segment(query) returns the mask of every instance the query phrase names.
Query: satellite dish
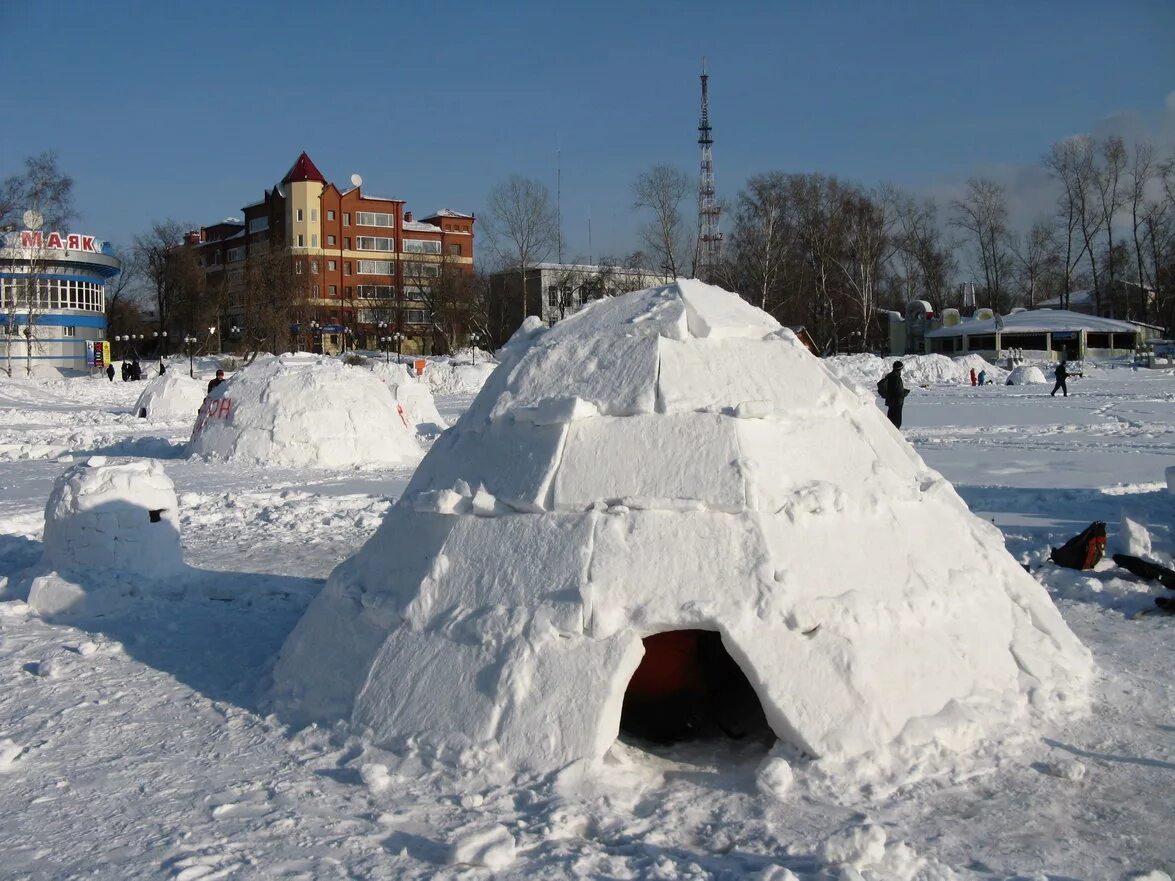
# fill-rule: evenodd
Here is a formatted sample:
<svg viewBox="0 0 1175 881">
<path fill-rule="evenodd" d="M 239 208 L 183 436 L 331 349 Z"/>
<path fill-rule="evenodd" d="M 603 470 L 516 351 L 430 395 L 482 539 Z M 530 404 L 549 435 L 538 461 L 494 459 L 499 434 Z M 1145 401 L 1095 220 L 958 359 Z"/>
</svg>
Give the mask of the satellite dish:
<svg viewBox="0 0 1175 881">
<path fill-rule="evenodd" d="M 31 209 L 24 212 L 22 218 L 24 224 L 27 229 L 34 230 L 40 229 L 44 221 L 43 216 L 37 211 Z"/>
<path fill-rule="evenodd" d="M 350 179 L 353 186 L 357 188 L 362 186 L 363 181 L 361 175 L 357 173 L 352 174 Z"/>
</svg>

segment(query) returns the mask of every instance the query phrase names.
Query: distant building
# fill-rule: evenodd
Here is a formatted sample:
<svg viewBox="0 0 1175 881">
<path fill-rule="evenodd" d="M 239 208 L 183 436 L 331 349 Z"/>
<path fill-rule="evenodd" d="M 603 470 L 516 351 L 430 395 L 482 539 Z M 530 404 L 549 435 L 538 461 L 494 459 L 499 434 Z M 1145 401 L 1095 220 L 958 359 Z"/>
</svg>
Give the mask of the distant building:
<svg viewBox="0 0 1175 881">
<path fill-rule="evenodd" d="M 982 319 L 961 319 L 959 323 L 934 329 L 925 334 L 926 352 L 953 355 L 975 352 L 990 360 L 998 358 L 1001 352 L 1014 349 L 1053 359 L 1065 358 L 1079 360 L 1088 357 L 1118 357 L 1132 354 L 1144 340 L 1157 335 L 1157 329 L 1131 322 L 1108 319 L 1066 310 L 1039 309 L 1015 312 L 1005 316 Z"/>
<path fill-rule="evenodd" d="M 1142 286 L 1134 282 L 1117 281 L 1102 292 L 1099 311 L 1092 289 L 1069 292 L 1067 305 L 1063 297 L 1055 297 L 1036 304 L 1036 308 L 1053 309 L 1066 309 L 1070 311 L 1112 319 L 1145 321 L 1156 317 L 1158 311 L 1155 291 L 1148 287 Z"/>
<path fill-rule="evenodd" d="M 496 317 L 492 331 L 498 342 L 504 342 L 528 315 L 538 316 L 548 326 L 573 313 L 592 300 L 671 282 L 671 276 L 645 269 L 586 264 L 565 264 L 545 262 L 526 267 L 525 275 L 517 268 L 491 273 L 489 292 L 491 315 Z M 525 312 L 522 306 L 525 289 Z"/>
<path fill-rule="evenodd" d="M 106 339 L 105 284 L 121 271 L 121 263 L 109 244 L 91 235 L 50 231 L 17 230 L 0 235 L 0 363 L 7 369 L 8 361 L 25 363 L 31 349 L 31 361 L 38 366 L 85 370 L 93 356 L 95 342 Z"/>
<path fill-rule="evenodd" d="M 380 337 L 400 333 L 399 348 L 405 353 L 432 352 L 437 334 L 426 291 L 445 272 L 473 273 L 475 216 L 444 208 L 418 220 L 404 208 L 405 200 L 364 194 L 360 182 L 342 189 L 327 181 L 304 151 L 281 181 L 266 191 L 261 199 L 243 207 L 243 219 L 218 222 L 189 233 L 188 244 L 197 249 L 209 289 L 223 293 L 220 325 L 226 342 L 248 320 L 244 280 L 249 261 L 277 251 L 291 259 L 295 275 L 295 318 L 291 326 L 291 347 L 334 353 L 348 347 L 380 348 Z"/>
</svg>

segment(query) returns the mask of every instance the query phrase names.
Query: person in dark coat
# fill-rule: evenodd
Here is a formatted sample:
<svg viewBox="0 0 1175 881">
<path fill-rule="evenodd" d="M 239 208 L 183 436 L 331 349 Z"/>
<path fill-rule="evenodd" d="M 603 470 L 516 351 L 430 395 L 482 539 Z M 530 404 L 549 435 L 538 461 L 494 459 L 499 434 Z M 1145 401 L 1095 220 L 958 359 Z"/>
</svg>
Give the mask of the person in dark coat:
<svg viewBox="0 0 1175 881">
<path fill-rule="evenodd" d="M 207 392 L 210 393 L 218 386 L 226 381 L 224 377 L 224 372 L 222 369 L 218 369 L 213 379 L 209 381 L 207 388 Z"/>
<path fill-rule="evenodd" d="M 1066 381 L 1069 375 L 1066 361 L 1062 360 L 1056 368 L 1055 373 L 1056 382 L 1054 388 L 1049 396 L 1055 396 L 1056 390 L 1062 390 L 1064 397 L 1067 397 L 1067 388 Z"/>
<path fill-rule="evenodd" d="M 885 378 L 885 393 L 883 397 L 887 407 L 887 415 L 894 426 L 900 429 L 902 422 L 902 413 L 905 397 L 909 394 L 909 390 L 905 388 L 902 379 L 902 373 L 903 365 L 901 361 L 895 361 L 891 371 Z"/>
<path fill-rule="evenodd" d="M 125 360 L 121 362 L 121 375 L 122 381 L 126 382 L 130 380 L 130 364 Z"/>
<path fill-rule="evenodd" d="M 115 370 L 111 363 L 107 368 L 106 373 L 110 382 L 113 382 Z"/>
<path fill-rule="evenodd" d="M 140 381 L 142 377 L 141 365 L 136 356 L 131 363 L 131 377 L 132 381 Z"/>
</svg>

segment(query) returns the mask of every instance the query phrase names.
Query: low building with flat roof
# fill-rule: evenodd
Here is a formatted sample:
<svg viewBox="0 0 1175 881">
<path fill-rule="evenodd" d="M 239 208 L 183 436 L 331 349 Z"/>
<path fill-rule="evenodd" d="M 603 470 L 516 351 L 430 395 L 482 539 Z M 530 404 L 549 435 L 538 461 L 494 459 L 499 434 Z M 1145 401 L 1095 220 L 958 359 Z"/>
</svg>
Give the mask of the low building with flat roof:
<svg viewBox="0 0 1175 881">
<path fill-rule="evenodd" d="M 1080 360 L 1089 357 L 1111 358 L 1131 355 L 1156 329 L 1146 325 L 1063 310 L 1039 309 L 1022 311 L 986 319 L 965 319 L 956 324 L 940 327 L 925 333 L 926 352 L 953 355 L 977 353 L 992 361 L 1002 352 L 1014 349 L 1043 358 Z"/>
</svg>

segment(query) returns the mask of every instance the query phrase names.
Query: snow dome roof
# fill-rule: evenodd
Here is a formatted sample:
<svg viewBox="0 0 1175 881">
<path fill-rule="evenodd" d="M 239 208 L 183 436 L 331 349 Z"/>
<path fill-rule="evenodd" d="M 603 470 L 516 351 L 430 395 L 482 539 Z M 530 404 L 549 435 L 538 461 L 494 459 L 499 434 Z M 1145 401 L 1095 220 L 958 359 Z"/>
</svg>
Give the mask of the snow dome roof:
<svg viewBox="0 0 1175 881">
<path fill-rule="evenodd" d="M 1022 714 L 1030 691 L 1034 708 L 1054 706 L 1053 696 L 1081 694 L 1090 660 L 1039 584 L 1007 554 L 998 530 L 972 515 L 946 480 L 928 468 L 871 401 L 838 382 L 784 327 L 737 296 L 695 280 L 597 301 L 547 331 L 530 318 L 500 354 L 501 363 L 458 424 L 438 440 L 373 538 L 335 572 L 289 638 L 275 667 L 275 705 L 295 721 L 347 716 L 385 746 L 422 736 L 491 747 L 519 765 L 549 769 L 602 756 L 617 735 L 626 688 L 643 655 L 642 638 L 673 629 L 713 630 L 750 683 L 775 734 L 815 756 L 855 756 L 900 740 L 925 742 L 962 729 L 988 731 Z"/>
<path fill-rule="evenodd" d="M 416 463 L 422 454 L 413 429 L 400 415 L 390 389 L 369 371 L 311 355 L 285 355 L 257 362 L 241 370 L 209 394 L 198 416 L 190 444 L 190 453 L 276 465 L 334 468 L 353 466 L 391 466 Z"/>
<path fill-rule="evenodd" d="M 150 419 L 185 419 L 194 421 L 204 399 L 206 390 L 205 383 L 194 379 L 177 370 L 171 370 L 150 381 L 143 390 L 134 405 L 133 412 L 137 415 L 144 415 Z"/>
</svg>

